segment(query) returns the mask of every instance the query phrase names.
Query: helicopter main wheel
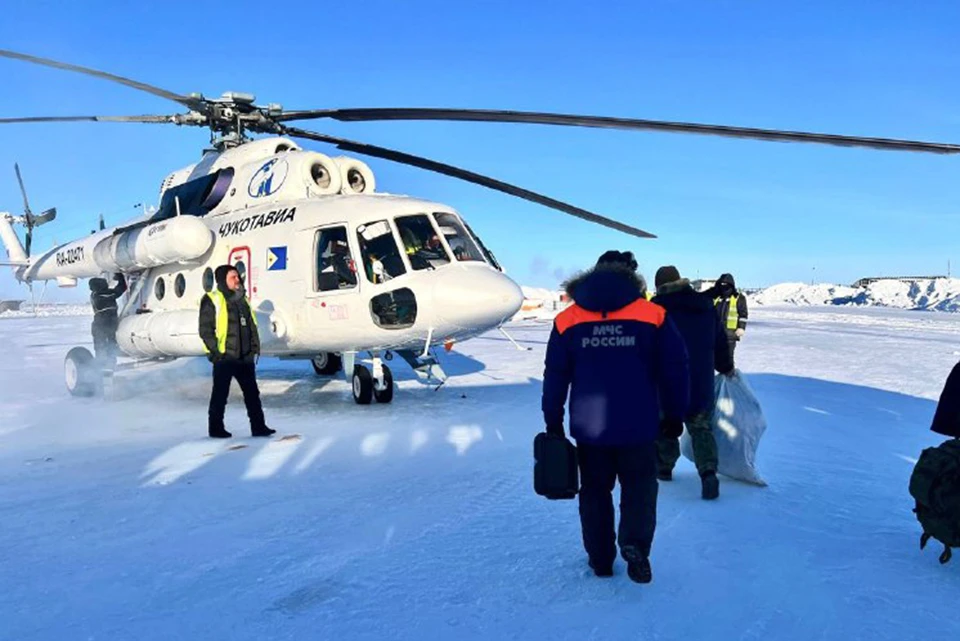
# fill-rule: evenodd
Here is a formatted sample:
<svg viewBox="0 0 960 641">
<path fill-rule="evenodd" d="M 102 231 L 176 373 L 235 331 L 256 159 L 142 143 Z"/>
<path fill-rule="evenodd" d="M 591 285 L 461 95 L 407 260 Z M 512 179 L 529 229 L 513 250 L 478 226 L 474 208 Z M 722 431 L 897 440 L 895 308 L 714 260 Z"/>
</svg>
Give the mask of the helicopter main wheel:
<svg viewBox="0 0 960 641">
<path fill-rule="evenodd" d="M 385 365 L 382 366 L 383 384 L 383 389 L 378 389 L 375 385 L 374 388 L 373 393 L 378 403 L 386 404 L 391 402 L 393 398 L 394 388 L 392 374 L 389 368 Z"/>
<path fill-rule="evenodd" d="M 311 360 L 312 365 L 317 375 L 333 375 L 342 370 L 342 359 L 340 355 L 333 353 L 321 353 Z"/>
<path fill-rule="evenodd" d="M 372 375 L 369 369 L 363 365 L 357 364 L 354 369 L 352 380 L 353 397 L 357 404 L 365 405 L 370 404 L 373 396 L 374 388 Z"/>
<path fill-rule="evenodd" d="M 94 395 L 96 391 L 97 370 L 94 357 L 85 347 L 75 347 L 67 353 L 64 364 L 65 382 L 68 390 L 72 396 L 81 397 L 89 397 Z"/>
</svg>

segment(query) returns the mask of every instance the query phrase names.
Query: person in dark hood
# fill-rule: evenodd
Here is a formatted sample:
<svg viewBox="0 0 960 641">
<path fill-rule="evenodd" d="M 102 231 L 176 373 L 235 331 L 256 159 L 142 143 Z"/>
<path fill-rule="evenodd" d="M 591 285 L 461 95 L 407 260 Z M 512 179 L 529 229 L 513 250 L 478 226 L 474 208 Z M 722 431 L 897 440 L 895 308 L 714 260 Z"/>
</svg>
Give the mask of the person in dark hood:
<svg viewBox="0 0 960 641">
<path fill-rule="evenodd" d="M 659 465 L 659 479 L 667 481 L 672 480 L 672 471 L 680 455 L 679 440 L 685 423 L 690 434 L 696 466 L 702 483 L 702 499 L 711 500 L 719 497 L 719 482 L 717 478 L 717 445 L 710 425 L 715 404 L 714 383 L 714 370 L 731 377 L 734 370 L 726 335 L 715 312 L 711 299 L 694 290 L 687 279 L 683 279 L 675 266 L 664 266 L 658 270 L 655 277 L 656 293 L 653 302 L 663 307 L 673 321 L 684 340 L 689 360 L 690 386 L 690 402 L 684 422 L 664 420 L 661 426 L 661 435 L 657 442 Z"/>
<path fill-rule="evenodd" d="M 199 332 L 209 359 L 213 364 L 213 383 L 208 413 L 208 433 L 211 438 L 228 438 L 233 435 L 224 428 L 224 415 L 232 379 L 236 379 L 241 388 L 253 436 L 270 436 L 276 432 L 266 425 L 257 384 L 255 369 L 260 350 L 260 344 L 256 317 L 250 306 L 238 271 L 233 265 L 220 265 L 215 271 L 216 289 L 206 294 L 201 301 L 199 315 Z"/>
<path fill-rule="evenodd" d="M 116 362 L 116 354 L 117 350 L 116 335 L 118 323 L 118 300 L 127 290 L 127 284 L 123 274 L 119 273 L 114 276 L 118 284 L 112 289 L 105 278 L 93 278 L 89 280 L 90 299 L 94 314 L 94 318 L 91 325 L 91 331 L 94 344 L 95 357 L 105 369 L 112 369 Z"/>
<path fill-rule="evenodd" d="M 645 283 L 636 272 L 637 264 L 631 253 L 609 251 L 602 255 L 593 269 L 571 280 L 565 288 L 573 303 L 556 317 L 547 347 L 543 382 L 542 407 L 547 433 L 564 436 L 565 404 L 569 393 L 569 432 L 576 442 L 581 481 L 579 508 L 583 540 L 590 566 L 597 576 L 612 576 L 618 545 L 631 579 L 643 584 L 653 580 L 649 559 L 655 529 L 658 488 L 656 443 L 661 412 L 672 421 L 681 421 L 687 412 L 689 380 L 686 351 L 681 337 L 665 309 L 644 299 Z M 612 493 L 618 479 L 621 487 L 620 520 L 617 533 Z"/>
<path fill-rule="evenodd" d="M 960 363 L 957 363 L 950 373 L 940 396 L 931 428 L 933 432 L 949 437 L 960 438 Z"/>
<path fill-rule="evenodd" d="M 742 295 L 737 289 L 734 277 L 729 273 L 721 275 L 714 286 L 704 293 L 713 298 L 718 316 L 726 332 L 731 358 L 733 358 L 737 344 L 745 334 L 748 316 L 748 312 L 746 296 Z"/>
</svg>

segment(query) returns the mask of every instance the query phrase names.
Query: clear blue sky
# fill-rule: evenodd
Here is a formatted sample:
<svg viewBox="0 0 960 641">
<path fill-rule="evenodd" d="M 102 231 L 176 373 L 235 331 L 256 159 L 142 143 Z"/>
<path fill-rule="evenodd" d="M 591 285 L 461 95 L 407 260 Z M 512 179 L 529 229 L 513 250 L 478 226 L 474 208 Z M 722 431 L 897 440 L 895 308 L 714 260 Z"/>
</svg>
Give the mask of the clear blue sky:
<svg viewBox="0 0 960 641">
<path fill-rule="evenodd" d="M 54 2 L 34 0 L 5 6 L 0 28 L 0 47 L 104 69 L 181 92 L 247 91 L 290 108 L 413 106 L 520 109 L 772 127 L 960 142 L 960 51 L 956 42 L 960 3 L 836 2 L 801 3 L 710 2 L 522 2 L 204 3 Z M 685 275 L 713 276 L 731 270 L 742 285 L 761 286 L 789 280 L 848 282 L 867 274 L 944 272 L 949 258 L 960 267 L 960 157 L 732 140 L 696 136 L 483 123 L 317 123 L 308 124 L 323 131 L 432 157 L 530 188 L 652 231 L 661 238 L 643 242 L 480 187 L 389 162 L 368 159 L 383 190 L 431 198 L 456 206 L 521 283 L 552 286 L 561 274 L 589 265 L 608 248 L 633 249 L 649 279 L 661 263 L 675 263 Z M 36 233 L 38 249 L 91 230 L 100 211 L 116 223 L 141 202 L 155 203 L 160 180 L 170 171 L 197 160 L 208 133 L 169 126 L 80 123 L 76 124 L 0 126 L 0 209 L 19 210 L 12 163 L 20 162 L 35 210 L 56 205 L 61 218 Z M 0 116 L 175 113 L 180 106 L 96 79 L 0 59 Z M 0 296 L 24 295 L 6 272 L 0 278 Z M 54 292 L 60 298 L 85 294 Z"/>
</svg>

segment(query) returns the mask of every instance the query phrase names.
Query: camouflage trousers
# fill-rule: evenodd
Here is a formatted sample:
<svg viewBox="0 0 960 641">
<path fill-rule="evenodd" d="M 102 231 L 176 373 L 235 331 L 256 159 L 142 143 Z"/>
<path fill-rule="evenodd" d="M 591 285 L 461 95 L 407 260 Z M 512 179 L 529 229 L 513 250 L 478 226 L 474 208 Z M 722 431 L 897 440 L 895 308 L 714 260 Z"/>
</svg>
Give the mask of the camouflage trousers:
<svg viewBox="0 0 960 641">
<path fill-rule="evenodd" d="M 691 416 L 684 422 L 690 435 L 697 469 L 701 476 L 708 472 L 716 472 L 718 464 L 716 441 L 711 429 L 711 411 L 706 411 Z M 680 456 L 680 446 L 678 438 L 672 438 L 661 435 L 656 441 L 658 457 L 658 470 L 662 472 L 672 471 Z"/>
</svg>

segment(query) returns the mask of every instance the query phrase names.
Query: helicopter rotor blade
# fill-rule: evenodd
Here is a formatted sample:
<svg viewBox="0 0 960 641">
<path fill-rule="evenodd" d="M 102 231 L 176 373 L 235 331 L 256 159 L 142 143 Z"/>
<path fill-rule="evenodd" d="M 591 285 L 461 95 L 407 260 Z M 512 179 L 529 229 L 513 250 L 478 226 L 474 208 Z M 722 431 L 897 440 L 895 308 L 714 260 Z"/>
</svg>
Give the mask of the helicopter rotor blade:
<svg viewBox="0 0 960 641">
<path fill-rule="evenodd" d="M 483 186 L 545 206 L 622 232 L 639 238 L 657 238 L 653 234 L 596 214 L 575 206 L 502 181 L 467 170 L 407 153 L 373 145 L 352 141 L 302 129 L 283 126 L 281 131 L 288 135 L 331 144 L 343 150 L 384 159 L 399 163 L 413 166 Z"/>
<path fill-rule="evenodd" d="M 113 74 L 77 65 L 29 55 L 8 50 L 0 49 L 0 57 L 13 59 L 54 68 L 88 75 L 124 85 L 166 99 L 171 100 L 185 106 L 190 109 L 199 109 L 202 105 L 202 100 L 196 98 L 175 93 L 158 87 Z"/>
<path fill-rule="evenodd" d="M 34 217 L 34 226 L 38 227 L 49 222 L 53 221 L 56 217 L 57 212 L 56 208 L 51 208 L 44 211 L 40 214 Z"/>
<path fill-rule="evenodd" d="M 83 121 L 96 122 L 120 122 L 143 123 L 157 123 L 157 124 L 174 122 L 174 116 L 146 115 L 139 116 L 44 116 L 32 117 L 0 118 L 0 124 L 31 123 L 66 122 L 79 122 Z"/>
<path fill-rule="evenodd" d="M 863 147 L 886 150 L 955 154 L 960 153 L 960 144 L 930 142 L 768 129 L 693 123 L 596 116 L 591 116 L 519 111 L 427 108 L 355 108 L 288 111 L 274 118 L 279 122 L 298 120 L 328 118 L 346 122 L 415 120 L 493 122 L 556 125 L 698 134 L 769 141 L 814 143 L 848 147 Z"/>
<path fill-rule="evenodd" d="M 24 184 L 22 178 L 18 163 L 15 163 L 15 171 L 21 193 L 23 198 L 24 206 L 24 211 L 28 224 L 32 219 L 32 212 L 31 212 Z"/>
</svg>

